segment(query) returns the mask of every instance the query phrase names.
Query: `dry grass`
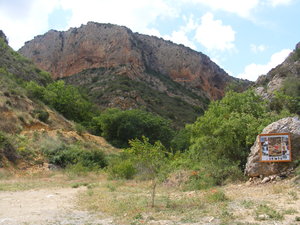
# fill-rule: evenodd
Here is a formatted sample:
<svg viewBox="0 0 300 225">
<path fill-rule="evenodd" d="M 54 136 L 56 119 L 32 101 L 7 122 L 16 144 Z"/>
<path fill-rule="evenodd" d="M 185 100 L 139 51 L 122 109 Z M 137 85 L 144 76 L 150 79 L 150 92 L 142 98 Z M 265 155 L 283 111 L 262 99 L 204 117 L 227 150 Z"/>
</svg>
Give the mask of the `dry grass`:
<svg viewBox="0 0 300 225">
<path fill-rule="evenodd" d="M 47 171 L 43 170 L 29 171 L 17 171 L 12 170 L 10 171 L 0 170 L 0 191 L 21 191 L 34 189 L 53 188 L 59 188 L 72 187 L 76 184 L 84 184 L 91 185 L 98 181 L 103 179 L 104 175 L 97 173 L 91 173 L 93 172 L 83 174 L 79 176 L 75 174 L 71 171 Z"/>
<path fill-rule="evenodd" d="M 118 224 L 144 223 L 149 224 L 159 221 L 167 221 L 181 223 L 193 223 L 199 221 L 207 222 L 212 219 L 225 222 L 229 217 L 232 218 L 231 213 L 227 211 L 228 199 L 222 190 L 216 190 L 183 192 L 174 188 L 170 189 L 169 187 L 159 186 L 157 192 L 155 203 L 155 207 L 150 207 L 150 182 L 140 181 L 141 182 L 132 181 L 103 181 L 99 186 L 88 190 L 80 195 L 79 200 L 79 204 L 82 208 L 98 212 L 103 212 L 110 216 L 115 217 Z"/>
<path fill-rule="evenodd" d="M 0 171 L 0 191 L 19 191 L 31 189 L 58 188 L 86 186 L 79 189 L 79 194 L 76 203 L 79 208 L 84 210 L 88 210 L 100 215 L 114 218 L 114 223 L 119 224 L 216 224 L 289 224 L 297 224 L 300 217 L 300 212 L 299 187 L 293 184 L 288 180 L 279 182 L 275 184 L 254 185 L 248 186 L 244 184 L 233 184 L 225 186 L 221 188 L 202 191 L 196 191 L 184 192 L 178 188 L 162 185 L 158 185 L 155 207 L 150 207 L 150 182 L 146 181 L 116 181 L 108 180 L 105 173 L 88 173 L 79 175 L 75 174 L 71 171 L 60 171 L 56 172 L 50 171 L 42 171 L 34 173 L 25 172 L 13 175 L 12 173 Z"/>
<path fill-rule="evenodd" d="M 80 194 L 78 203 L 81 208 L 91 210 L 95 212 L 103 212 L 109 216 L 113 216 L 118 224 L 209 224 L 271 224 L 275 223 L 288 224 L 295 224 L 300 215 L 300 202 L 298 199 L 299 189 L 288 181 L 284 181 L 274 184 L 270 184 L 247 186 L 244 184 L 232 184 L 219 189 L 213 189 L 202 191 L 183 192 L 173 187 L 172 188 L 161 185 L 158 188 L 155 207 L 150 208 L 150 183 L 143 181 L 139 182 L 133 181 L 109 181 L 103 180 L 99 186 L 90 189 Z"/>
</svg>

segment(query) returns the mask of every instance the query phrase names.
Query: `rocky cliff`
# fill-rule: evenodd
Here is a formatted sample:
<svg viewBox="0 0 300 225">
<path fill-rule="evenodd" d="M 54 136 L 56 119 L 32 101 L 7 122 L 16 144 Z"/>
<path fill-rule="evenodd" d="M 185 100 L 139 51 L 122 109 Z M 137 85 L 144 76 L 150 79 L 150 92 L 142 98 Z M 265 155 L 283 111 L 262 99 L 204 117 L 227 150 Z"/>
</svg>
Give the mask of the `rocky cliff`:
<svg viewBox="0 0 300 225">
<path fill-rule="evenodd" d="M 293 52 L 288 56 L 284 62 L 268 72 L 266 75 L 263 75 L 258 78 L 255 84 L 257 88 L 257 92 L 267 98 L 271 98 L 274 92 L 275 91 L 284 90 L 288 94 L 294 96 L 300 96 L 300 91 L 299 93 L 300 87 L 300 41 L 296 46 Z"/>
<path fill-rule="evenodd" d="M 247 84 L 229 76 L 226 72 L 213 62 L 206 55 L 192 50 L 182 45 L 178 45 L 160 38 L 134 33 L 128 28 L 115 25 L 90 22 L 78 28 L 72 28 L 65 32 L 60 32 L 52 30 L 43 35 L 38 36 L 24 45 L 18 52 L 33 60 L 40 68 L 52 73 L 54 78 L 63 78 L 68 82 L 85 88 L 94 101 L 102 107 L 117 107 L 125 109 L 144 107 L 148 110 L 162 115 L 161 110 L 171 113 L 168 117 L 175 120 L 182 117 L 190 117 L 187 122 L 191 122 L 206 106 L 210 100 L 221 98 L 224 94 L 225 87 L 232 82 Z M 180 116 L 175 108 L 181 108 L 190 112 L 181 112 Z"/>
</svg>

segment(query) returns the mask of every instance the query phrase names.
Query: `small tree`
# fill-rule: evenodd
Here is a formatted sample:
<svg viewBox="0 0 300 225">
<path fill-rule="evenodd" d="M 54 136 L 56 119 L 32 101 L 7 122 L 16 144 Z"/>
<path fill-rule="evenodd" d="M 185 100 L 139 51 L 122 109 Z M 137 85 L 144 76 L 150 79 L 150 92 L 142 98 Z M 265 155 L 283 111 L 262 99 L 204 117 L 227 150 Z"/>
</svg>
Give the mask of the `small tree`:
<svg viewBox="0 0 300 225">
<path fill-rule="evenodd" d="M 164 146 L 158 141 L 153 144 L 149 143 L 149 139 L 143 136 L 142 140 L 136 139 L 128 141 L 131 147 L 125 150 L 136 164 L 138 168 L 143 170 L 143 172 L 146 172 L 149 177 L 152 181 L 151 205 L 151 207 L 154 207 L 154 204 L 157 182 L 162 172 L 163 167 L 165 166 L 167 162 L 166 154 L 168 154 Z"/>
</svg>

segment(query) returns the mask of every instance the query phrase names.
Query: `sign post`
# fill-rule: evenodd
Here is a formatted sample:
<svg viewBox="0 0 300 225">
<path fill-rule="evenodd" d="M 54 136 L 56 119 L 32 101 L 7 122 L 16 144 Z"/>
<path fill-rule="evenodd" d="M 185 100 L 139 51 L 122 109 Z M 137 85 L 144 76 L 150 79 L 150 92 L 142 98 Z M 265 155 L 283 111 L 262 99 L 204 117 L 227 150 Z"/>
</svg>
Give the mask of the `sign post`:
<svg viewBox="0 0 300 225">
<path fill-rule="evenodd" d="M 260 156 L 261 162 L 291 162 L 292 160 L 292 154 L 291 147 L 290 134 L 288 133 L 273 133 L 269 134 L 260 134 L 259 136 L 260 148 Z"/>
</svg>

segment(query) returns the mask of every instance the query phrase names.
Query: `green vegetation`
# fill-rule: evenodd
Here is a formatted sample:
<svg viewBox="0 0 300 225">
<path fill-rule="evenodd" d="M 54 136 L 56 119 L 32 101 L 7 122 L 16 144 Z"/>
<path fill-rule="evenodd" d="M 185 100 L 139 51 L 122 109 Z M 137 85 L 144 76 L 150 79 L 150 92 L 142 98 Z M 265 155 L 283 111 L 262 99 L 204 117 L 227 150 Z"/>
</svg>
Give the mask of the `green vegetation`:
<svg viewBox="0 0 300 225">
<path fill-rule="evenodd" d="M 15 148 L 7 136 L 2 132 L 0 132 L 0 168 L 4 166 L 3 164 L 5 159 L 9 160 L 11 162 L 15 163 L 18 158 L 18 156 L 17 152 Z"/>
<path fill-rule="evenodd" d="M 146 85 L 144 81 L 133 80 L 126 76 L 116 75 L 118 73 L 113 69 L 108 71 L 104 68 L 95 68 L 82 71 L 78 74 L 64 78 L 65 82 L 69 84 L 75 85 L 86 90 L 91 100 L 100 107 L 105 108 L 111 103 L 111 99 L 116 99 L 123 98 L 125 103 L 130 107 L 135 108 L 144 109 L 171 121 L 177 127 L 184 127 L 185 124 L 194 122 L 197 117 L 203 113 L 209 102 L 207 98 L 199 96 L 181 85 L 162 75 L 149 71 L 145 71 L 158 79 L 157 82 L 152 81 L 147 81 Z M 167 90 L 163 91 L 158 91 L 157 83 L 158 82 L 162 82 L 166 86 Z M 187 96 L 199 103 L 197 106 L 191 104 L 184 100 Z M 165 92 L 171 93 L 175 96 L 171 97 Z"/>
<path fill-rule="evenodd" d="M 250 90 L 243 93 L 228 92 L 222 100 L 213 102 L 203 116 L 198 118 L 198 120 L 191 126 L 192 134 L 191 143 L 192 141 L 191 152 L 200 159 L 203 158 L 210 161 L 227 160 L 231 163 L 238 163 L 241 169 L 245 163 L 250 147 L 254 143 L 256 135 L 267 125 L 273 121 L 277 120 L 282 116 L 273 114 L 269 111 L 264 101 L 252 91 Z"/>
<path fill-rule="evenodd" d="M 293 113 L 300 115 L 300 82 L 299 78 L 290 76 L 285 79 L 283 86 L 281 90 L 275 92 L 273 97 L 271 100 L 270 104 L 270 108 L 275 111 L 279 112 L 283 110 L 287 110 Z"/>
<path fill-rule="evenodd" d="M 47 111 L 41 110 L 34 110 L 33 112 L 39 120 L 46 123 L 48 121 L 49 117 L 49 113 Z"/>
<path fill-rule="evenodd" d="M 131 159 L 124 159 L 124 157 L 115 157 L 114 159 L 110 161 L 110 165 L 109 165 L 107 170 L 108 174 L 111 179 L 133 179 L 137 172 L 135 167 Z"/>
<path fill-rule="evenodd" d="M 59 81 L 53 82 L 45 87 L 42 86 L 33 81 L 31 81 L 26 84 L 26 88 L 30 97 L 37 99 L 42 101 L 56 110 L 66 117 L 67 119 L 82 123 L 90 121 L 93 115 L 93 106 L 83 94 L 76 88 L 70 85 L 66 85 L 63 81 Z"/>
<path fill-rule="evenodd" d="M 42 85 L 46 85 L 52 81 L 50 74 L 37 68 L 30 60 L 24 57 L 18 53 L 8 46 L 2 38 L 0 38 L 0 50 L 1 54 L 0 61 L 1 68 L 5 70 L 8 73 L 13 74 L 13 78 L 18 84 L 22 84 L 24 81 L 28 81 L 33 80 L 37 82 Z"/>
<path fill-rule="evenodd" d="M 292 56 L 292 60 L 295 61 L 299 60 L 300 58 L 300 48 L 297 48 L 293 54 Z"/>
<path fill-rule="evenodd" d="M 154 207 L 157 181 L 161 174 L 162 174 L 163 168 L 167 164 L 167 160 L 166 156 L 168 155 L 166 150 L 164 146 L 158 141 L 153 144 L 149 143 L 149 139 L 143 136 L 142 140 L 135 139 L 130 141 L 130 148 L 126 150 L 126 151 L 130 158 L 134 163 L 139 170 L 140 174 L 143 174 L 143 177 L 150 179 L 152 182 L 151 203 L 151 207 Z"/>
<path fill-rule="evenodd" d="M 95 134 L 99 134 L 105 138 L 116 147 L 128 147 L 128 141 L 132 139 L 139 138 L 143 136 L 147 136 L 152 144 L 159 139 L 165 146 L 169 147 L 173 136 L 173 132 L 169 121 L 163 118 L 141 110 L 134 110 L 122 111 L 118 109 L 109 109 L 103 112 L 102 112 L 100 116 L 94 117 L 92 123 Z"/>
<path fill-rule="evenodd" d="M 256 211 L 256 219 L 259 220 L 282 220 L 284 218 L 282 214 L 278 212 L 271 207 L 267 205 L 263 204 L 260 204 Z"/>
<path fill-rule="evenodd" d="M 78 145 L 62 145 L 55 148 L 45 149 L 43 150 L 44 154 L 48 157 L 50 163 L 52 163 L 56 165 L 58 165 L 63 168 L 74 165 L 92 170 L 103 168 L 107 166 L 107 162 L 104 154 L 101 150 L 97 149 L 85 149 Z"/>
</svg>

